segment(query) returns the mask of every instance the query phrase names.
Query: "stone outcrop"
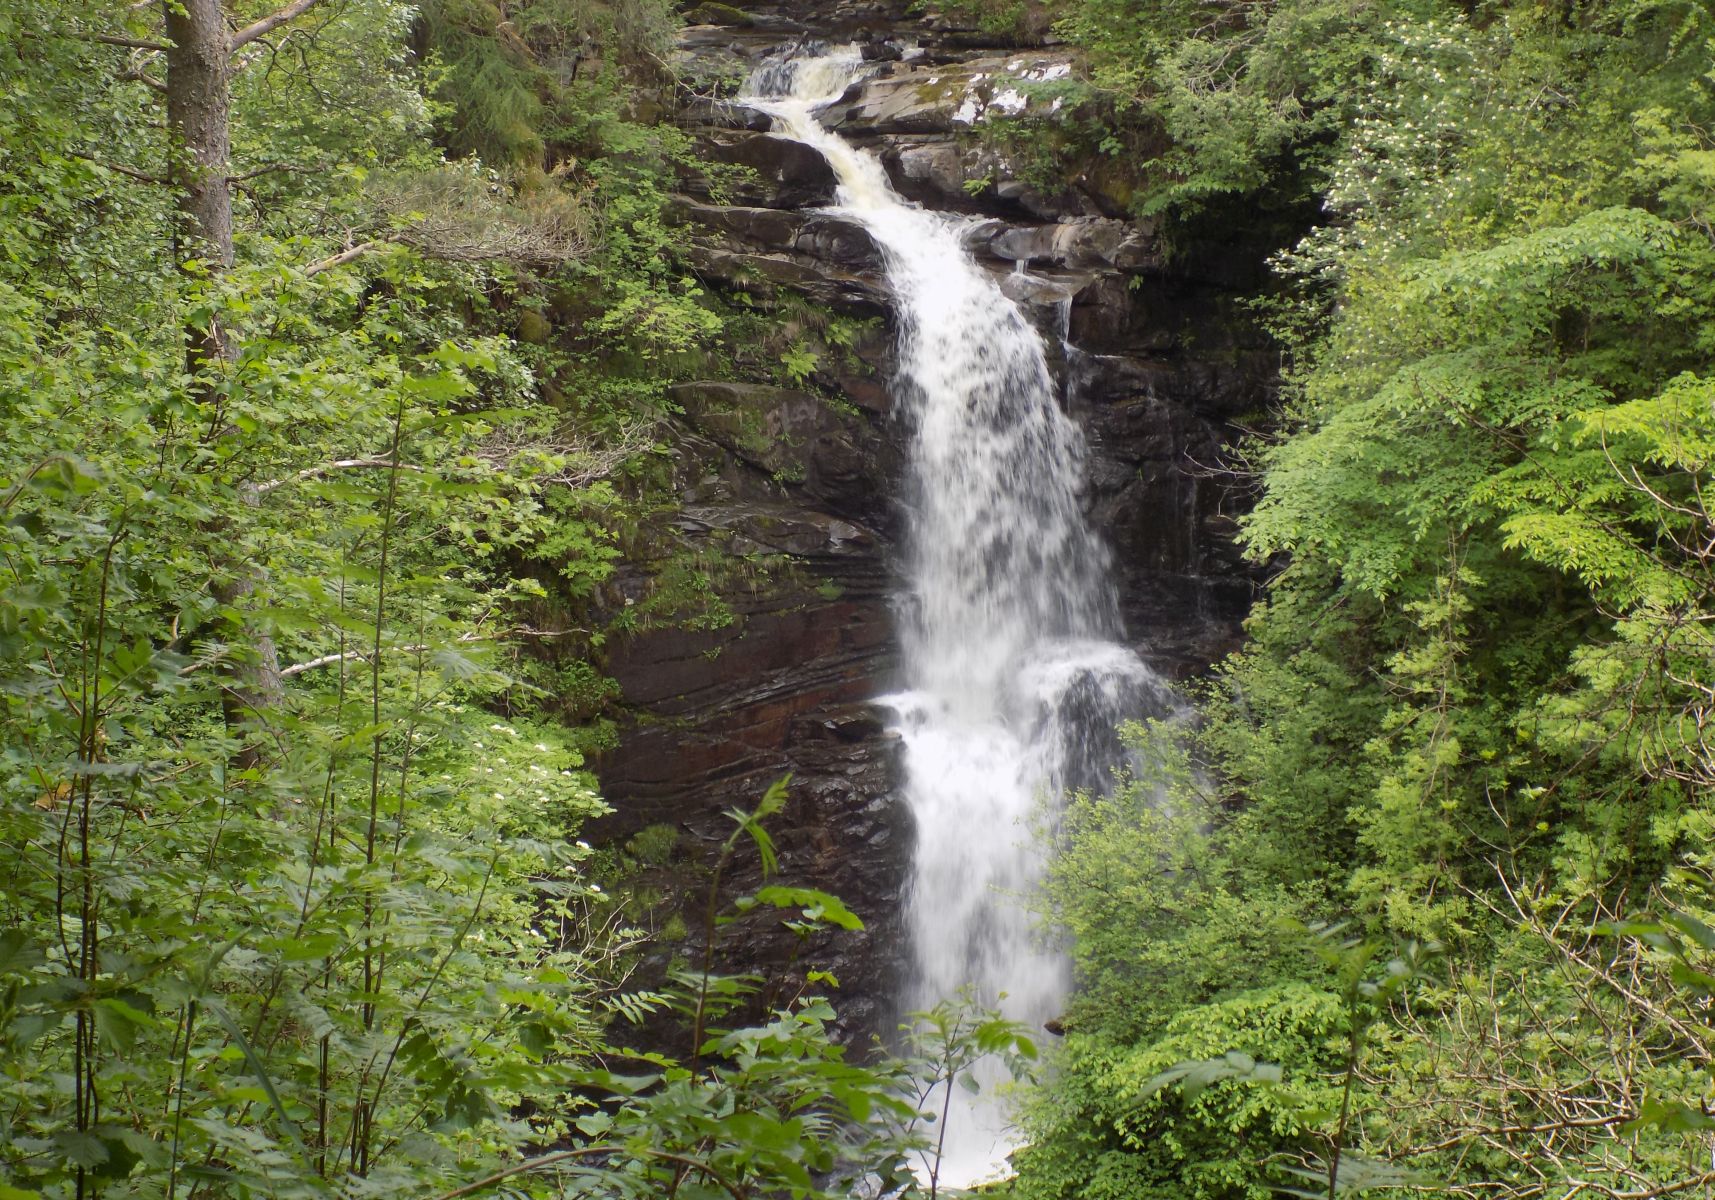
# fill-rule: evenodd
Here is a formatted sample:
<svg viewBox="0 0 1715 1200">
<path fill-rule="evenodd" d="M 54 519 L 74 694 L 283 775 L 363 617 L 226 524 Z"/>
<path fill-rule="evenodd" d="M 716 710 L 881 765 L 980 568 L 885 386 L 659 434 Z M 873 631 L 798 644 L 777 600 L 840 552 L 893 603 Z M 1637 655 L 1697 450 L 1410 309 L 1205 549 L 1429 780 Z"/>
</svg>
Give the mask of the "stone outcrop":
<svg viewBox="0 0 1715 1200">
<path fill-rule="evenodd" d="M 1066 403 L 1089 440 L 1088 509 L 1113 550 L 1131 638 L 1167 674 L 1198 672 L 1231 645 L 1253 588 L 1229 540 L 1239 496 L 1222 464 L 1233 421 L 1265 405 L 1273 361 L 1235 302 L 1260 264 L 1215 245 L 1168 258 L 1152 225 L 1130 218 L 1105 180 L 1076 179 L 1053 195 L 1019 182 L 977 126 L 1055 103 L 1050 85 L 1076 69 L 1071 54 L 1052 46 L 1014 47 L 896 0 L 697 5 L 678 54 L 681 123 L 696 137 L 703 166 L 685 171 L 671 216 L 684 233 L 687 259 L 708 286 L 759 299 L 787 293 L 856 317 L 886 316 L 889 302 L 877 248 L 861 227 L 828 211 L 836 181 L 817 153 L 768 133 L 766 120 L 727 101 L 763 56 L 804 39 L 859 40 L 874 71 L 825 112 L 827 124 L 880 155 L 899 191 L 928 207 L 970 214 L 968 245 L 1047 334 Z M 772 780 L 793 774 L 792 799 L 776 830 L 786 877 L 839 894 L 870 923 L 868 931 L 810 947 L 835 965 L 853 1031 L 883 1025 L 902 943 L 899 918 L 912 834 L 894 780 L 894 742 L 869 700 L 889 689 L 898 658 L 890 605 L 903 427 L 890 413 L 888 338 L 857 347 L 856 365 L 819 365 L 802 391 L 731 382 L 689 382 L 675 389 L 676 543 L 717 554 L 737 573 L 720 587 L 734 619 L 717 629 L 661 629 L 617 640 L 608 660 L 631 720 L 599 769 L 617 811 L 604 832 L 619 841 L 650 825 L 677 829 L 679 853 L 659 870 L 661 886 L 689 888 L 731 827 L 722 810 L 750 806 Z M 802 949 L 773 920 L 746 924 L 735 963 L 768 972 Z M 620 578 L 637 589 L 657 564 L 630 562 Z M 740 869 L 735 885 L 754 884 L 754 867 Z"/>
</svg>

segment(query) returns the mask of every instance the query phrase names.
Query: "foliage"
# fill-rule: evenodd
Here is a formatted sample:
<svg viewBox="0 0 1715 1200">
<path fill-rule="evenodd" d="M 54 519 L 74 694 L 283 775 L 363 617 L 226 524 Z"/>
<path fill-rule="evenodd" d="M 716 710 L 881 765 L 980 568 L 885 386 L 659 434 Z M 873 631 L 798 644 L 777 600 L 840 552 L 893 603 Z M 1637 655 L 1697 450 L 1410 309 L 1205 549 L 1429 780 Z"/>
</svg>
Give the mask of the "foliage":
<svg viewBox="0 0 1715 1200">
<path fill-rule="evenodd" d="M 6 913 L 16 951 L 7 1032 L 14 1042 L 8 1168 L 19 1185 L 52 1196 L 97 1186 L 323 1193 L 351 1179 L 382 1187 L 452 1176 L 498 1149 L 548 1132 L 505 1115 L 518 1096 L 550 1081 L 561 1048 L 590 1043 L 587 894 L 561 832 L 601 809 L 563 736 L 547 728 L 492 725 L 477 706 L 505 684 L 496 650 L 512 585 L 491 568 L 494 549 L 531 534 L 533 479 L 557 465 L 553 452 L 489 456 L 495 434 L 540 419 L 526 407 L 496 411 L 478 393 L 506 397 L 504 349 L 461 350 L 441 342 L 406 263 L 378 264 L 395 297 L 358 310 L 358 291 L 334 277 L 312 284 L 283 257 L 170 291 L 162 339 L 113 309 L 108 330 L 36 324 L 39 301 L 17 289 L 8 321 L 6 595 L 4 604 Z M 231 668 L 260 656 L 265 637 L 284 662 L 284 702 L 234 727 L 221 718 Z M 173 338 L 181 321 L 220 323 L 244 347 L 235 362 L 187 370 Z M 240 569 L 262 581 L 232 600 L 210 585 Z M 253 768 L 239 752 L 254 739 L 265 748 Z"/>
<path fill-rule="evenodd" d="M 1174 141 L 1146 181 L 1146 207 L 1305 188 L 1322 211 L 1315 228 L 1275 261 L 1284 297 L 1269 303 L 1288 363 L 1282 427 L 1248 451 L 1261 491 L 1242 538 L 1272 579 L 1243 647 L 1198 694 L 1199 721 L 1177 747 L 1154 744 L 1155 774 L 1070 811 L 1047 899 L 1078 939 L 1081 986 L 1059 1075 L 1045 1089 L 1019 1193 L 1066 1194 L 1087 1174 L 1139 1195 L 1194 1176 L 1208 1195 L 1243 1195 L 1270 1154 L 1320 1175 L 1296 1185 L 1323 1195 L 1399 1184 L 1398 1167 L 1435 1195 L 1665 1194 L 1705 1183 L 1706 1147 L 1695 1139 L 1709 1056 L 1697 1006 L 1708 850 L 1710 542 L 1708 491 L 1715 250 L 1709 231 L 1712 15 L 1706 4 L 1345 4 L 1281 0 L 1246 6 L 1068 2 L 1060 27 L 1089 49 L 1092 83 L 1122 94 Z M 1313 1119 L 1218 1144 L 1233 1123 L 1214 1110 L 1173 1137 L 1206 1137 L 1219 1172 L 1163 1158 L 1163 1137 L 1123 1138 L 1139 1098 L 1111 1084 L 1117 1064 L 1155 1055 L 1167 1031 L 1230 1030 L 1225 1006 L 1318 986 L 1272 929 L 1283 915 L 1312 924 L 1354 917 L 1361 942 L 1438 941 L 1448 953 L 1372 1024 L 1349 1072 L 1274 1026 L 1188 1045 L 1180 1060 L 1223 1063 L 1230 1052 L 1282 1067 L 1285 1089 L 1353 1080 L 1348 1137 Z M 1369 1173 L 1331 1183 L 1331 1144 Z M 1224 1080 L 1196 1098 L 1249 1095 L 1241 1080 Z"/>
<path fill-rule="evenodd" d="M 442 100 L 447 142 L 458 151 L 475 154 L 497 165 L 540 165 L 551 142 L 566 142 L 578 155 L 601 152 L 603 126 L 620 121 L 629 72 L 652 71 L 669 46 L 672 29 L 671 6 L 659 0 L 534 0 L 503 6 L 488 0 L 433 0 L 422 7 L 424 41 L 437 58 L 436 95 Z"/>
<path fill-rule="evenodd" d="M 898 1063 L 911 1098 L 906 1133 L 918 1132 L 918 1122 L 933 1124 L 913 1147 L 913 1167 L 917 1181 L 927 1176 L 927 1200 L 938 1200 L 947 1135 L 953 1123 L 955 1088 L 975 1096 L 986 1086 L 1001 1086 L 1001 1075 L 1018 1084 L 1031 1080 L 1038 1052 L 1026 1026 L 1005 1017 L 998 1009 L 979 1007 L 969 986 L 955 996 L 941 1000 L 932 1009 L 910 1013 L 907 1022 L 900 1026 L 902 1053 Z M 884 1182 L 890 1187 L 907 1182 L 905 1175 L 897 1172 Z"/>
<path fill-rule="evenodd" d="M 1341 1015 L 1338 997 L 1310 984 L 1286 983 L 1245 991 L 1176 1012 L 1152 1035 L 1136 1043 L 1073 1031 L 1058 1056 L 1059 1079 L 1026 1113 L 1030 1146 L 1019 1155 L 1016 1194 L 1033 1200 L 1076 1197 L 1103 1200 L 1143 1197 L 1262 1198 L 1272 1194 L 1271 1175 L 1258 1164 L 1273 1149 L 1295 1146 L 1304 1133 L 1303 1112 L 1338 1109 L 1337 1090 L 1316 1075 L 1335 1067 Z M 1283 1069 L 1289 1082 L 1270 1088 L 1236 1076 L 1185 1092 L 1151 1084 L 1188 1061 L 1214 1060 L 1253 1074 L 1259 1059 Z"/>
<path fill-rule="evenodd" d="M 1247 991 L 1302 972 L 1302 956 L 1283 933 L 1284 921 L 1312 911 L 1318 893 L 1311 887 L 1252 888 L 1215 854 L 1203 832 L 1220 811 L 1217 798 L 1207 793 L 1176 723 L 1129 727 L 1126 737 L 1138 764 L 1130 779 L 1107 795 L 1075 797 L 1058 820 L 1055 856 L 1042 895 L 1048 917 L 1071 935 L 1079 985 L 1064 1023 L 1069 1028 L 1124 1044 L 1156 1036 L 1169 1015 L 1234 991 Z M 1122 925 L 1113 919 L 1121 911 L 1129 916 Z M 1150 846 L 1151 854 L 1136 854 L 1137 846 Z"/>
<path fill-rule="evenodd" d="M 847 1062 L 815 986 L 754 1027 L 715 1028 L 744 983 L 701 976 L 649 994 L 624 989 L 623 968 L 634 933 L 590 873 L 580 823 L 605 811 L 579 750 L 591 737 L 545 712 L 534 615 L 599 591 L 639 498 L 613 479 L 649 445 L 665 358 L 718 331 L 723 318 L 678 289 L 659 209 L 673 135 L 625 118 L 624 70 L 646 61 L 668 25 L 662 4 L 569 4 L 428 6 L 423 14 L 391 0 L 299 6 L 233 63 L 235 263 L 186 261 L 168 161 L 178 129 L 157 102 L 159 10 L 71 0 L 51 7 L 0 1 L 0 465 L 0 1153 L 6 1197 L 467 1195 L 501 1186 L 528 1195 L 823 1195 L 826 1180 L 898 1161 L 910 1112 L 896 1075 Z M 673 1008 L 704 1014 L 685 1059 L 626 1050 L 627 1024 Z M 753 897 L 801 924 L 858 922 L 835 898 L 781 885 Z M 587 661 L 552 666 L 598 708 L 607 694 Z M 435 128 L 459 149 L 496 153 L 496 164 L 446 161 Z M 565 299 L 599 263 L 601 291 Z M 608 350 L 614 367 L 561 387 Z M 561 156 L 524 170 L 527 146 Z M 757 813 L 740 828 L 767 847 Z"/>
</svg>

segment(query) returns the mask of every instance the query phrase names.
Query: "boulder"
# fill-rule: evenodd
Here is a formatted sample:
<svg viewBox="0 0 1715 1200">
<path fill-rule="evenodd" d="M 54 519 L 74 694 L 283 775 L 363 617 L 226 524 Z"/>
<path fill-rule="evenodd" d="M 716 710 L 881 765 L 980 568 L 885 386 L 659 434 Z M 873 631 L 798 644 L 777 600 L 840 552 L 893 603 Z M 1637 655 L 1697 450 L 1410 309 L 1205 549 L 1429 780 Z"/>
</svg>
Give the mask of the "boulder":
<svg viewBox="0 0 1715 1200">
<path fill-rule="evenodd" d="M 706 202 L 718 193 L 738 204 L 783 209 L 807 208 L 832 203 L 837 185 L 833 170 L 818 152 L 802 144 L 773 134 L 731 129 L 705 130 L 698 140 L 698 159 L 704 162 L 743 169 L 717 176 L 713 172 L 685 169 L 680 176 L 680 189 Z"/>
<path fill-rule="evenodd" d="M 1152 229 L 1135 223 L 1100 217 L 1084 217 L 1062 222 L 1029 226 L 990 221 L 992 235 L 973 239 L 973 248 L 992 257 L 1036 267 L 1053 267 L 1133 273 L 1162 268 L 1164 259 Z"/>
<path fill-rule="evenodd" d="M 1052 108 L 1056 102 L 1033 95 L 1024 85 L 1068 77 L 1073 69 L 1070 55 L 1041 51 L 1001 58 L 979 58 L 941 65 L 905 61 L 890 65 L 853 85 L 842 98 L 822 112 L 823 124 L 847 136 L 947 134 L 971 130 L 984 121 Z"/>
</svg>

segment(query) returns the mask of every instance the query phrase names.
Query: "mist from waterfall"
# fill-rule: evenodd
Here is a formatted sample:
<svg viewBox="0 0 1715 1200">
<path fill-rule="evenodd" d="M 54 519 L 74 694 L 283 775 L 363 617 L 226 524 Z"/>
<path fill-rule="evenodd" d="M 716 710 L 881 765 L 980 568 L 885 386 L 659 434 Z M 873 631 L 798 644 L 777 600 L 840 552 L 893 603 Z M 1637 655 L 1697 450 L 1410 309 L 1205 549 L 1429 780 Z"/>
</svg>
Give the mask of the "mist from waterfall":
<svg viewBox="0 0 1715 1200">
<path fill-rule="evenodd" d="M 1158 686 L 1152 673 L 1118 640 L 1123 633 L 1107 557 L 1079 505 L 1085 446 L 1078 427 L 1060 409 L 1041 334 L 965 248 L 968 219 L 926 210 L 896 195 L 879 160 L 820 125 L 816 113 L 838 98 L 865 68 L 855 47 L 773 60 L 753 77 L 743 104 L 771 115 L 777 132 L 824 154 L 840 181 L 835 211 L 863 225 L 881 248 L 899 322 L 895 409 L 911 430 L 901 626 L 904 689 L 879 701 L 893 712 L 904 747 L 905 788 L 918 833 L 907 912 L 915 964 L 900 1010 L 927 1009 L 972 984 L 978 999 L 1037 1031 L 1060 1012 L 1070 983 L 1067 956 L 1037 932 L 1026 902 L 1045 865 L 1036 829 L 1068 788 L 1099 785 L 1118 753 L 1114 729 Z M 976 1097 L 956 1087 L 939 1180 L 945 1186 L 967 1186 L 995 1174 L 1015 1145 L 996 1089 L 1005 1072 L 985 1065 Z"/>
</svg>

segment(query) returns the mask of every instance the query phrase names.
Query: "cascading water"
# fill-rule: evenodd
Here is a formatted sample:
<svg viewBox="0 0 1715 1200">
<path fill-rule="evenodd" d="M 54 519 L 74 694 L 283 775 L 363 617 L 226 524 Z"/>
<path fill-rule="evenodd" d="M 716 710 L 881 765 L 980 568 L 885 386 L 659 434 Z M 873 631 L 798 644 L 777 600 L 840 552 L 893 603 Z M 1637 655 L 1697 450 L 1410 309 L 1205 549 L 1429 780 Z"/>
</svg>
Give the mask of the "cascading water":
<svg viewBox="0 0 1715 1200">
<path fill-rule="evenodd" d="M 895 397 L 912 430 L 902 639 L 906 690 L 880 701 L 895 711 L 918 840 L 908 909 L 917 969 L 901 1001 L 906 1009 L 929 1008 L 970 984 L 980 1000 L 1035 1028 L 1057 1015 L 1069 985 L 1065 954 L 1037 937 L 1024 898 L 1038 882 L 1044 860 L 1029 823 L 1068 788 L 1098 785 L 1118 755 L 1114 729 L 1158 684 L 1140 660 L 1117 642 L 1122 628 L 1105 552 L 1083 518 L 1079 501 L 1084 446 L 1078 428 L 1060 409 L 1040 334 L 964 247 L 968 220 L 909 205 L 894 192 L 879 160 L 818 124 L 816 112 L 838 98 L 864 68 L 855 47 L 777 59 L 757 72 L 742 103 L 772 116 L 778 133 L 819 150 L 840 180 L 836 210 L 865 226 L 883 252 L 900 331 Z M 1014 1145 L 994 1090 L 999 1068 L 980 1068 L 977 1096 L 955 1087 L 938 1170 L 942 1186 L 965 1186 L 994 1174 Z"/>
</svg>

